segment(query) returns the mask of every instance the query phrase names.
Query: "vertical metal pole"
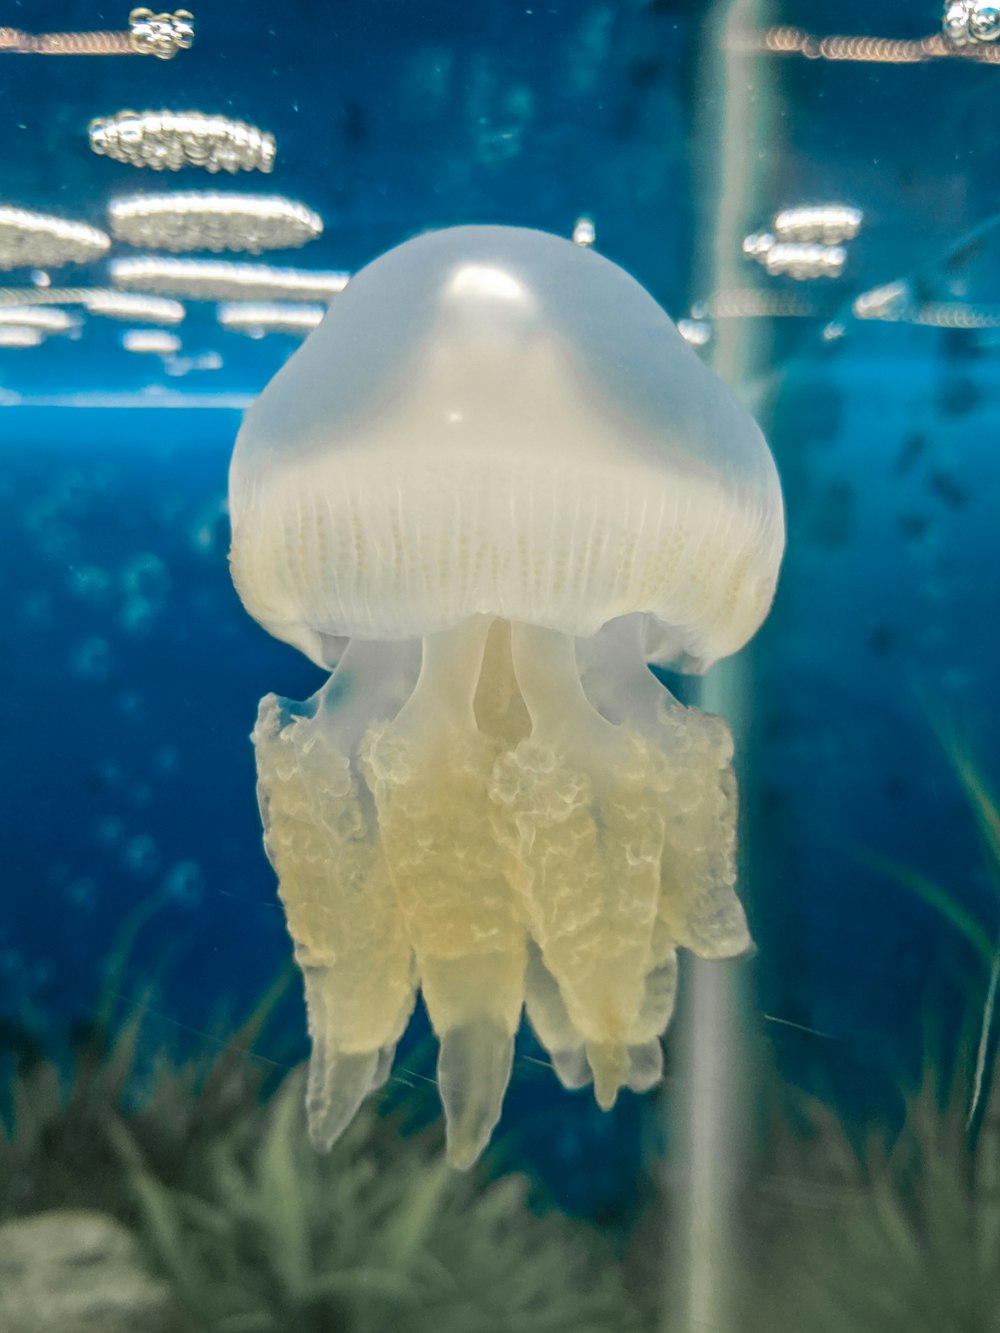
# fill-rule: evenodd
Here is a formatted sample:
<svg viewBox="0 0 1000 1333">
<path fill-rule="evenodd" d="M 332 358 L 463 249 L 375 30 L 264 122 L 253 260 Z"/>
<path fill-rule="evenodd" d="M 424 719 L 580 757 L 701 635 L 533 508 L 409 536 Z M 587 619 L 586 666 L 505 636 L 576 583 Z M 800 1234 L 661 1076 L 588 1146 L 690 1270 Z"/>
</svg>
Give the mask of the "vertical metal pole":
<svg viewBox="0 0 1000 1333">
<path fill-rule="evenodd" d="M 739 1241 L 735 1226 L 735 1204 L 745 1150 L 749 1106 L 742 971 L 740 964 L 687 959 L 676 1038 L 678 1054 L 675 1111 L 670 1137 L 672 1158 L 671 1261 L 668 1265 L 663 1328 L 671 1333 L 739 1333 Z M 705 197 L 698 233 L 708 242 L 698 261 L 699 289 L 705 293 L 753 285 L 755 278 L 739 247 L 744 230 L 760 221 L 755 215 L 759 154 L 770 106 L 767 63 L 739 53 L 725 40 L 734 30 L 764 27 L 767 0 L 720 0 L 706 27 L 698 90 L 702 153 L 695 167 L 711 166 L 713 189 Z M 716 320 L 712 348 L 712 367 L 740 395 L 767 355 L 765 321 Z M 738 773 L 742 780 L 747 768 L 745 710 L 748 693 L 746 657 L 719 664 L 702 684 L 700 706 L 727 717 L 736 737 Z M 745 862 L 741 862 L 740 886 L 745 899 L 747 879 Z"/>
</svg>

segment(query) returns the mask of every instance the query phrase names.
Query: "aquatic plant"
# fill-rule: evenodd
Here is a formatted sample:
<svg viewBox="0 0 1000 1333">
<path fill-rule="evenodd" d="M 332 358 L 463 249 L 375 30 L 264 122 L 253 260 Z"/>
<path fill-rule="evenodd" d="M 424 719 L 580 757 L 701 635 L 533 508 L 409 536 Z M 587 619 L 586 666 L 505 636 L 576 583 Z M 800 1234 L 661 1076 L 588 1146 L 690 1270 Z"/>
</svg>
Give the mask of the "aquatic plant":
<svg viewBox="0 0 1000 1333">
<path fill-rule="evenodd" d="M 390 1326 L 404 1333 L 498 1333 L 556 1329 L 600 1331 L 639 1328 L 610 1248 L 556 1218 L 532 1215 L 526 1178 L 512 1175 L 489 1183 L 449 1172 L 436 1135 L 400 1150 L 367 1107 L 331 1156 L 317 1160 L 301 1125 L 303 1074 L 285 1081 L 250 1139 L 225 1139 L 207 1156 L 197 1189 L 177 1187 L 152 1174 L 121 1126 L 114 1130 L 155 1254 L 200 1328 L 270 1332 L 340 1329 L 374 1333 Z"/>
<path fill-rule="evenodd" d="M 170 1280 L 184 1311 L 184 1333 L 373 1333 L 390 1325 L 404 1333 L 530 1333 L 562 1329 L 596 1333 L 639 1329 L 640 1322 L 611 1250 L 585 1226 L 540 1213 L 530 1202 L 525 1177 L 457 1176 L 445 1168 L 440 1134 L 434 1129 L 404 1139 L 398 1115 L 387 1121 L 367 1107 L 330 1156 L 317 1159 L 308 1144 L 301 1105 L 304 1071 L 281 1072 L 251 1049 L 280 987 L 276 987 L 238 1033 L 182 1062 L 161 1052 L 151 1066 L 141 1059 L 142 1012 L 133 1015 L 112 1040 L 96 1031 L 89 1033 L 69 1071 L 46 1059 L 34 1059 L 10 1083 L 6 1127 L 0 1134 L 0 1218 L 69 1205 L 103 1209 L 138 1230 L 152 1265 Z"/>
<path fill-rule="evenodd" d="M 973 948 L 984 966 L 984 997 L 967 1028 L 971 1036 L 939 1061 L 929 1047 L 921 1086 L 904 1097 L 905 1116 L 899 1130 L 868 1129 L 859 1147 L 856 1127 L 845 1126 L 831 1109 L 786 1087 L 775 1092 L 788 1114 L 771 1118 L 770 1167 L 752 1204 L 747 1236 L 756 1237 L 746 1280 L 749 1331 L 764 1333 L 778 1327 L 821 1333 L 933 1333 L 958 1330 L 995 1333 L 1000 1329 L 1000 1051 L 988 1059 L 1000 957 L 994 921 L 984 926 L 963 905 L 958 896 L 919 871 L 867 852 L 862 859 L 933 907 Z M 938 731 L 976 821 L 989 877 L 1000 897 L 1000 807 L 968 751 Z"/>
<path fill-rule="evenodd" d="M 253 1054 L 253 1046 L 289 978 L 281 977 L 242 1025 L 223 1039 L 206 1034 L 202 1047 L 186 1058 L 175 1057 L 167 1049 L 151 1052 L 144 1042 L 145 1006 L 138 1002 L 121 1022 L 113 1026 L 114 996 L 133 931 L 127 928 L 107 967 L 107 984 L 91 1023 L 74 1037 L 71 1052 L 48 1055 L 32 1041 L 16 1059 L 0 1085 L 0 1219 L 62 1206 L 98 1207 L 122 1216 L 135 1211 L 123 1184 L 119 1155 L 108 1136 L 108 1126 L 119 1121 L 126 1124 L 162 1176 L 184 1180 L 190 1162 L 198 1162 L 211 1145 L 229 1134 L 261 1101 L 269 1080 L 275 1079 L 275 1064 Z"/>
<path fill-rule="evenodd" d="M 1000 1083 L 994 1068 L 991 1094 L 975 1138 L 967 1131 L 968 1065 L 963 1059 L 952 1078 L 928 1072 L 918 1090 L 907 1098 L 905 1120 L 899 1132 L 870 1131 L 861 1149 L 836 1114 L 819 1102 L 800 1099 L 794 1116 L 772 1133 L 770 1168 L 751 1203 L 745 1283 L 746 1333 L 768 1333 L 777 1328 L 816 1333 L 995 1333 L 1000 1329 Z"/>
<path fill-rule="evenodd" d="M 1000 974 L 1000 910 L 996 914 L 996 919 L 985 926 L 965 907 L 960 896 L 912 867 L 870 852 L 863 852 L 862 859 L 870 866 L 901 885 L 937 911 L 972 948 L 982 962 L 986 972 L 986 987 L 982 1007 L 974 1070 L 967 1108 L 967 1124 L 971 1126 L 984 1095 L 987 1062 Z M 935 731 L 966 797 L 977 828 L 987 876 L 996 894 L 996 906 L 1000 909 L 1000 808 L 969 749 L 958 742 L 953 732 L 936 723 Z"/>
</svg>

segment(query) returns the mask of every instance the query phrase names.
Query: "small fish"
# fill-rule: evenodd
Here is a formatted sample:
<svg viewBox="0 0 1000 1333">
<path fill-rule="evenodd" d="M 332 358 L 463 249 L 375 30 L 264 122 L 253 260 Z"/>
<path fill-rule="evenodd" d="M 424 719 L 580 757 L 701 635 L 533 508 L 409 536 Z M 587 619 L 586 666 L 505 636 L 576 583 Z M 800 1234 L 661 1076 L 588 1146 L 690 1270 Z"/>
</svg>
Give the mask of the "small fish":
<svg viewBox="0 0 1000 1333">
<path fill-rule="evenodd" d="M 979 385 L 973 380 L 964 376 L 956 376 L 945 381 L 938 394 L 938 404 L 942 413 L 947 416 L 958 417 L 967 415 L 975 410 L 980 405 L 983 395 Z"/>
<path fill-rule="evenodd" d="M 890 626 L 885 624 L 879 624 L 871 632 L 868 642 L 871 651 L 879 655 L 883 655 L 891 651 L 898 643 L 898 632 Z"/>
<path fill-rule="evenodd" d="M 951 477 L 946 472 L 936 471 L 929 475 L 928 484 L 930 490 L 950 507 L 957 510 L 963 508 L 967 502 L 968 498 L 967 492 Z"/>
<path fill-rule="evenodd" d="M 926 535 L 930 526 L 930 520 L 923 515 L 908 513 L 900 516 L 897 526 L 902 536 L 907 540 L 918 541 L 923 539 Z"/>
<path fill-rule="evenodd" d="M 925 434 L 921 432 L 914 432 L 905 438 L 894 466 L 895 475 L 902 475 L 908 472 L 926 451 L 928 441 Z"/>
<path fill-rule="evenodd" d="M 814 544 L 826 547 L 836 547 L 848 544 L 853 534 L 854 500 L 854 490 L 848 482 L 834 482 L 827 486 L 817 500 L 809 521 L 809 538 Z"/>
</svg>

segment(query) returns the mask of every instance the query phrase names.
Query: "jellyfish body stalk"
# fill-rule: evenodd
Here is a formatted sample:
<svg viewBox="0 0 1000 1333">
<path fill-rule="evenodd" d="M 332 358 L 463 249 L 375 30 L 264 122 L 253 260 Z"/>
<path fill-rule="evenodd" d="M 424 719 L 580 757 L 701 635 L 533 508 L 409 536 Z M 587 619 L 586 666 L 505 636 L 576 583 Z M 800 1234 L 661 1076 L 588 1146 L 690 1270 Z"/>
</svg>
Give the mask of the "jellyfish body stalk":
<svg viewBox="0 0 1000 1333">
<path fill-rule="evenodd" d="M 352 641 L 328 684 L 305 706 L 267 696 L 254 731 L 265 833 L 305 983 L 313 1050 L 307 1104 L 313 1143 L 330 1147 L 367 1094 L 383 1083 L 419 984 L 439 1044 L 438 1081 L 446 1116 L 449 1161 L 462 1168 L 477 1160 L 499 1120 L 523 1005 L 563 1084 L 575 1089 L 593 1080 L 597 1102 L 610 1109 L 622 1087 L 645 1091 L 663 1070 L 660 1038 L 671 1016 L 676 988 L 676 947 L 682 943 L 715 957 L 741 952 L 749 940 L 733 886 L 734 806 L 723 722 L 679 705 L 644 666 L 636 625 L 622 621 L 588 642 L 542 627 L 477 614 L 453 628 L 401 646 Z M 602 663 L 600 698 L 589 698 L 581 678 L 579 658 Z"/>
<path fill-rule="evenodd" d="M 524 927 L 505 878 L 501 851 L 490 835 L 488 782 L 497 754 L 497 741 L 478 729 L 473 706 L 492 618 L 476 615 L 451 630 L 424 637 L 421 672 L 413 693 L 391 724 L 372 730 L 363 748 L 363 763 L 378 809 L 381 839 L 416 960 L 429 1017 L 439 1039 L 438 1082 L 447 1122 L 449 1160 L 458 1167 L 471 1165 L 485 1146 L 499 1118 L 512 1063 L 515 1037 L 521 1014 L 525 960 Z"/>
</svg>

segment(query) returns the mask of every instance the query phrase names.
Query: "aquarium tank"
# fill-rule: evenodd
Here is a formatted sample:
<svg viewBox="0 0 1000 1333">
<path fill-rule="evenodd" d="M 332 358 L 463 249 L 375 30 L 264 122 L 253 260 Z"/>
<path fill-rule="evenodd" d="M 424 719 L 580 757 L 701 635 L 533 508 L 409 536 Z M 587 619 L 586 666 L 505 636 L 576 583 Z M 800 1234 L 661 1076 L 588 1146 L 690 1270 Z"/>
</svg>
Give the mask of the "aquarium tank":
<svg viewBox="0 0 1000 1333">
<path fill-rule="evenodd" d="M 11 1333 L 875 1333 L 1000 1333 L 1000 723 L 992 686 L 1000 666 L 1000 207 L 995 194 L 1000 7 L 985 0 L 564 0 L 202 4 L 172 11 L 16 0 L 0 14 L 0 563 L 4 867 L 0 897 L 0 1331 Z"/>
</svg>

